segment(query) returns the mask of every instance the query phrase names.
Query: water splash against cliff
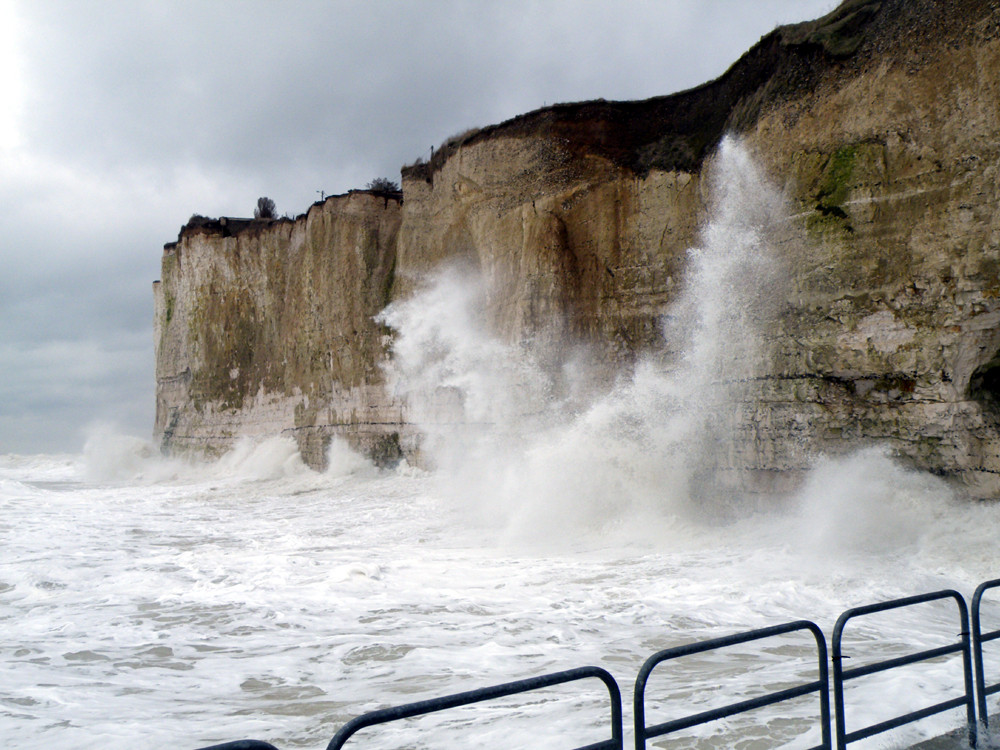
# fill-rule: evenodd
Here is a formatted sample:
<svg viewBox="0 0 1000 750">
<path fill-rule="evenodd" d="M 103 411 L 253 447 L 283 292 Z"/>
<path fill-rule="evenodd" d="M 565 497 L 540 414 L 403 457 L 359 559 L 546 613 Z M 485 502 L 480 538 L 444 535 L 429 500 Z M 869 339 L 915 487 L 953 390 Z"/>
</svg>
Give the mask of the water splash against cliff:
<svg viewBox="0 0 1000 750">
<path fill-rule="evenodd" d="M 455 270 L 445 270 L 412 299 L 389 307 L 380 318 L 396 331 L 390 380 L 410 405 L 410 416 L 427 435 L 425 450 L 448 479 L 451 494 L 472 501 L 485 521 L 504 524 L 516 536 L 550 536 L 553 529 L 609 529 L 629 525 L 642 530 L 719 509 L 717 477 L 728 477 L 728 491 L 738 489 L 737 467 L 748 452 L 744 437 L 749 391 L 761 359 L 759 328 L 771 309 L 770 299 L 778 278 L 768 245 L 776 221 L 782 217 L 780 196 L 759 174 L 746 150 L 737 141 L 726 139 L 713 162 L 709 219 L 701 234 L 701 246 L 689 251 L 687 285 L 663 318 L 664 349 L 683 352 L 671 362 L 655 355 L 640 361 L 611 388 L 597 391 L 585 385 L 594 381 L 583 357 L 555 371 L 540 364 L 549 359 L 528 343 L 512 347 L 491 334 L 483 312 L 485 291 L 480 280 Z M 710 495 L 717 499 L 710 509 L 704 499 Z"/>
<path fill-rule="evenodd" d="M 214 460 L 164 456 L 149 442 L 138 437 L 122 434 L 107 425 L 96 425 L 87 437 L 82 456 L 81 469 L 86 480 L 94 483 L 149 485 L 163 482 L 216 480 L 257 481 L 293 480 L 312 484 L 321 479 L 304 463 L 293 438 L 281 436 L 262 438 L 244 437 L 236 441 L 231 450 Z M 343 439 L 334 437 L 327 450 L 327 468 L 321 477 L 327 479 L 358 475 L 371 476 L 376 473 L 375 466 L 366 458 L 352 450 Z"/>
</svg>

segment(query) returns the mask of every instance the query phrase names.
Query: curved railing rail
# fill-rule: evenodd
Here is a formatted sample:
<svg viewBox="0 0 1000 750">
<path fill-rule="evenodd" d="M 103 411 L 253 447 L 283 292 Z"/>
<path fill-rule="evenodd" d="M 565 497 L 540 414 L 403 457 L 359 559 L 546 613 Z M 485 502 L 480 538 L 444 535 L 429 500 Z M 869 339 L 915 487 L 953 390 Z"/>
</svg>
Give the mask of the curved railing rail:
<svg viewBox="0 0 1000 750">
<path fill-rule="evenodd" d="M 801 620 L 784 624 L 667 649 L 650 656 L 642 666 L 636 679 L 634 695 L 635 750 L 643 750 L 648 739 L 760 708 L 815 692 L 819 692 L 822 729 L 822 743 L 811 750 L 827 750 L 831 749 L 829 687 L 826 640 L 820 628 L 810 621 Z M 655 667 L 665 661 L 793 632 L 807 629 L 816 639 L 819 671 L 817 680 L 797 686 L 651 726 L 645 724 L 645 688 L 649 677 Z"/>
<path fill-rule="evenodd" d="M 832 643 L 833 679 L 836 710 L 836 736 L 838 750 L 842 750 L 851 742 L 878 734 L 953 708 L 966 707 L 970 747 L 976 747 L 976 727 L 970 645 L 968 609 L 964 599 L 957 591 L 943 590 L 850 609 L 841 614 L 835 625 Z M 962 653 L 965 691 L 963 696 L 914 711 L 847 733 L 844 706 L 844 681 L 957 652 Z M 959 609 L 961 638 L 960 642 L 896 658 L 871 663 L 849 669 L 843 669 L 842 639 L 844 628 L 851 619 L 870 614 L 912 606 L 942 599 L 953 599 Z"/>
<path fill-rule="evenodd" d="M 621 694 L 617 683 L 607 670 L 597 667 L 582 667 L 564 671 L 483 688 L 370 712 L 350 720 L 339 730 L 328 745 L 327 750 L 339 750 L 354 733 L 366 727 L 490 700 L 588 678 L 599 678 L 607 687 L 611 703 L 611 738 L 575 749 L 578 750 L 622 750 L 623 746 Z"/>
</svg>

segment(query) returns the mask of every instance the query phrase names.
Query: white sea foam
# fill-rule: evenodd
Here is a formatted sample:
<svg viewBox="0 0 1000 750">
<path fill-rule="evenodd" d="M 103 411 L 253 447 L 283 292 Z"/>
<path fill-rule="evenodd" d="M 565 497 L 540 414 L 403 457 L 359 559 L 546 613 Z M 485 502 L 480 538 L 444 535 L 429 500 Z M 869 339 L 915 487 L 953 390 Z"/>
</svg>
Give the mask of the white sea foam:
<svg viewBox="0 0 1000 750">
<path fill-rule="evenodd" d="M 934 476 L 905 469 L 891 460 L 884 450 L 875 448 L 861 451 L 842 459 L 820 459 L 800 491 L 802 532 L 799 540 L 805 549 L 826 558 L 839 554 L 861 554 L 867 556 L 882 556 L 911 549 L 926 541 L 926 536 L 956 510 L 953 493 L 943 481 Z"/>
<path fill-rule="evenodd" d="M 378 470 L 335 440 L 325 474 L 306 469 L 287 439 L 243 443 L 218 461 L 187 462 L 160 457 L 147 443 L 104 431 L 91 436 L 83 457 L 0 457 L 0 734 L 8 748 L 123 748 L 144 745 L 194 747 L 253 736 L 283 747 L 323 747 L 342 722 L 367 710 L 592 663 L 610 670 L 624 690 L 628 734 L 630 687 L 644 658 L 661 648 L 801 618 L 814 619 L 829 636 L 838 615 L 848 607 L 946 587 L 969 595 L 978 581 L 997 576 L 994 548 L 1000 531 L 1000 506 L 958 502 L 941 481 L 905 469 L 879 450 L 818 460 L 811 476 L 784 506 L 732 514 L 720 525 L 711 497 L 698 494 L 702 475 L 734 448 L 725 427 L 740 415 L 727 407 L 755 355 L 753 322 L 766 318 L 769 303 L 740 280 L 775 274 L 765 256 L 775 201 L 736 144 L 727 144 L 716 168 L 720 198 L 692 261 L 692 283 L 669 314 L 664 330 L 686 342 L 679 361 L 643 361 L 612 386 L 597 387 L 582 353 L 563 369 L 532 348 L 510 348 L 490 335 L 478 311 L 482 292 L 456 272 L 442 276 L 421 295 L 386 312 L 384 320 L 396 329 L 396 385 L 425 424 L 438 471 Z M 504 704 L 366 732 L 368 747 L 573 746 L 603 739 L 608 699 L 594 686 L 509 700 Z M 649 717 L 661 721 L 816 675 L 808 639 L 788 637 L 777 647 L 732 649 L 673 666 L 650 684 Z M 922 670 L 852 687 L 846 696 L 854 726 L 952 697 L 960 681 L 952 662 L 937 661 Z M 691 731 L 693 748 L 818 745 L 815 700 Z M 953 641 L 959 628 L 949 606 L 929 605 L 920 618 L 876 619 L 850 632 L 852 655 L 889 654 Z M 953 711 L 860 747 L 913 740 L 961 723 Z M 702 304 L 713 289 L 736 305 L 727 312 Z M 723 347 L 728 336 L 747 347 Z M 1000 675 L 1000 658 L 986 663 Z"/>
<path fill-rule="evenodd" d="M 244 437 L 237 440 L 231 449 L 215 460 L 205 460 L 194 457 L 168 457 L 161 454 L 149 441 L 117 432 L 111 427 L 102 425 L 93 429 L 87 438 L 83 452 L 82 477 L 88 481 L 101 482 L 153 483 L 175 481 L 191 482 L 214 480 L 243 480 L 260 481 L 298 478 L 308 482 L 316 478 L 301 459 L 294 439 L 282 436 L 260 438 Z M 342 440 L 334 439 L 328 451 L 329 466 L 327 476 L 331 477 L 351 474 L 372 466 L 368 460 L 351 450 Z"/>
<path fill-rule="evenodd" d="M 327 451 L 327 466 L 325 473 L 332 477 L 340 477 L 358 474 L 371 475 L 375 470 L 373 463 L 368 459 L 352 449 L 345 440 L 335 437 L 331 441 Z"/>
<path fill-rule="evenodd" d="M 8 636 L 0 657 L 0 731 L 9 747 L 132 747 L 137 740 L 191 747 L 252 735 L 285 747 L 322 747 L 341 723 L 364 710 L 590 663 L 607 667 L 627 691 L 643 658 L 667 646 L 805 617 L 815 619 L 829 635 L 837 615 L 849 606 L 953 586 L 968 596 L 977 582 L 996 574 L 990 551 L 1000 525 L 997 506 L 953 503 L 935 481 L 906 472 L 882 454 L 868 453 L 821 462 L 796 507 L 717 527 L 703 518 L 668 527 L 656 543 L 628 544 L 619 536 L 590 535 L 593 550 L 513 551 L 486 527 L 471 528 L 439 498 L 434 476 L 392 472 L 221 479 L 208 469 L 198 480 L 35 483 L 30 474 L 0 483 L 0 619 Z M 661 717 L 704 708 L 708 699 L 747 697 L 768 671 L 777 682 L 808 674 L 809 661 L 747 649 L 698 659 L 696 665 L 667 671 L 651 692 Z M 499 730 L 515 740 L 552 730 L 579 744 L 597 739 L 607 706 L 598 689 L 548 705 L 516 700 L 514 725 L 503 723 L 498 709 L 476 712 L 471 737 L 441 725 L 432 732 L 439 746 L 468 746 Z M 849 692 L 853 721 L 877 720 L 888 710 L 949 698 L 956 683 L 953 667 L 939 663 L 924 675 Z M 947 606 L 923 618 L 880 622 L 857 631 L 881 653 L 953 639 L 957 625 Z M 791 736 L 810 725 L 816 707 L 807 700 L 781 711 L 782 725 L 750 718 L 728 724 L 742 738 Z M 925 735 L 959 723 L 955 714 L 918 726 Z M 411 746 L 426 746 L 397 727 L 387 735 Z M 807 653 L 808 641 L 789 639 L 787 654 Z M 371 744 L 387 748 L 392 742 L 376 733 Z M 906 533 L 893 534 L 898 513 Z"/>
</svg>

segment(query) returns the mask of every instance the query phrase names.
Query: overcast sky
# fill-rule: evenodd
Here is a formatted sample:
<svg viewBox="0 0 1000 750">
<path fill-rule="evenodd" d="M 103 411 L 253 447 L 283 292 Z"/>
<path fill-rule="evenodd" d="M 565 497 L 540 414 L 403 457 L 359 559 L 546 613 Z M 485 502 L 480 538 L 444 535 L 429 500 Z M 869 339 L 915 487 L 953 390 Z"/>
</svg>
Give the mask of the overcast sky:
<svg viewBox="0 0 1000 750">
<path fill-rule="evenodd" d="M 261 194 L 274 198 L 279 214 L 303 212 L 320 195 L 344 192 L 381 175 L 399 180 L 399 169 L 463 129 L 494 123 L 548 104 L 589 99 L 639 99 L 679 91 L 715 78 L 774 26 L 818 17 L 836 6 L 835 0 L 387 0 L 106 1 L 0 0 L 0 424 L 0 454 L 78 451 L 92 425 L 103 421 L 144 439 L 151 436 L 154 402 L 151 282 L 159 277 L 161 251 L 191 214 L 249 216 Z"/>
</svg>

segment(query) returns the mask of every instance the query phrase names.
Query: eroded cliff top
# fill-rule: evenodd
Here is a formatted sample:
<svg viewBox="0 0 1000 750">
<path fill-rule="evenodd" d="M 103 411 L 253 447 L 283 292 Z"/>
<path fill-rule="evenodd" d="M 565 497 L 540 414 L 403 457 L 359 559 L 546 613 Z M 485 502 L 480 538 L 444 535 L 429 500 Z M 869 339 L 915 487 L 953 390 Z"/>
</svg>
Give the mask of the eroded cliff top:
<svg viewBox="0 0 1000 750">
<path fill-rule="evenodd" d="M 314 202 L 305 212 L 294 217 L 288 216 L 273 218 L 208 217 L 196 214 L 192 216 L 180 229 L 177 240 L 164 244 L 164 252 L 170 252 L 187 236 L 202 234 L 226 237 L 249 233 L 258 233 L 279 224 L 291 224 L 306 218 L 310 211 L 330 201 L 340 201 L 357 196 L 368 196 L 383 201 L 386 208 L 390 202 L 400 205 L 403 199 L 402 192 L 365 189 L 355 189 L 342 194 L 326 196 L 323 200 Z"/>
<path fill-rule="evenodd" d="M 596 155 L 643 177 L 652 170 L 695 172 L 726 132 L 746 132 L 772 107 L 802 97 L 827 82 L 856 76 L 875 65 L 901 65 L 914 70 L 932 62 L 937 51 L 973 33 L 1000 0 L 846 0 L 821 19 L 776 28 L 750 49 L 719 78 L 689 90 L 639 101 L 593 101 L 557 104 L 517 116 L 499 124 L 468 130 L 445 141 L 428 162 L 419 162 L 402 168 L 403 179 L 432 181 L 435 173 L 463 146 L 496 138 L 542 137 L 553 139 L 575 156 Z M 325 201 L 318 201 L 300 216 L 263 220 L 224 217 L 211 219 L 195 215 L 181 228 L 177 241 L 165 244 L 164 251 L 171 251 L 187 234 L 202 233 L 222 236 L 260 231 L 277 222 L 298 221 Z M 364 193 L 402 203 L 402 193 L 386 195 L 368 190 L 352 190 L 345 194 L 326 197 L 327 201 Z"/>
<path fill-rule="evenodd" d="M 598 155 L 643 176 L 653 169 L 695 171 L 725 132 L 749 130 L 770 107 L 805 95 L 826 80 L 856 75 L 873 65 L 890 64 L 921 66 L 941 47 L 971 32 L 976 21 L 986 16 L 996 0 L 846 0 L 832 12 L 818 20 L 779 27 L 761 39 L 719 78 L 690 90 L 640 101 L 593 101 L 555 105 L 524 114 L 496 125 L 468 131 L 445 141 L 428 162 L 403 167 L 403 178 L 433 180 L 433 176 L 460 147 L 493 138 L 545 136 L 558 140 L 576 155 Z"/>
</svg>

